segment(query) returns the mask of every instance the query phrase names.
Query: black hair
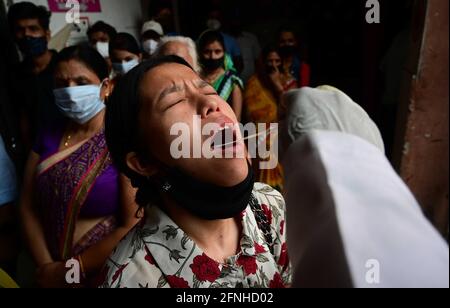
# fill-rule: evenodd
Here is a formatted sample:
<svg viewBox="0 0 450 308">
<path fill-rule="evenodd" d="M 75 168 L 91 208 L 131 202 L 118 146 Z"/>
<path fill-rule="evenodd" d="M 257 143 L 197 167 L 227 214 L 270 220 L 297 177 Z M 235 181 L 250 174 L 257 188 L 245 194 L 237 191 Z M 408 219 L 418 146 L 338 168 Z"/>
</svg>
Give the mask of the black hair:
<svg viewBox="0 0 450 308">
<path fill-rule="evenodd" d="M 109 77 L 108 66 L 105 60 L 96 49 L 86 44 L 80 44 L 82 45 L 68 47 L 62 50 L 56 57 L 56 64 L 63 62 L 72 60 L 76 60 L 82 63 L 96 74 L 101 81 Z"/>
<path fill-rule="evenodd" d="M 28 2 L 21 2 L 12 5 L 9 9 L 8 14 L 8 23 L 11 31 L 13 31 L 15 27 L 16 22 L 20 20 L 27 19 L 37 19 L 42 28 L 47 31 L 49 28 L 51 13 L 43 6 L 38 6 L 32 3 Z"/>
<path fill-rule="evenodd" d="M 274 44 L 270 44 L 266 46 L 265 46 L 262 51 L 261 54 L 261 59 L 262 61 L 266 61 L 266 60 L 269 55 L 270 54 L 274 52 L 278 54 L 281 58 L 281 55 L 278 46 Z"/>
<path fill-rule="evenodd" d="M 113 50 L 124 50 L 128 52 L 132 53 L 138 56 L 141 52 L 139 45 L 136 40 L 131 34 L 127 33 L 119 33 L 110 41 L 109 46 L 110 53 Z"/>
<path fill-rule="evenodd" d="M 200 56 L 201 55 L 204 48 L 208 45 L 215 42 L 219 42 L 222 46 L 225 52 L 225 43 L 223 35 L 218 31 L 211 30 L 207 30 L 200 36 L 198 46 Z"/>
<path fill-rule="evenodd" d="M 138 188 L 136 195 L 136 203 L 141 207 L 145 207 L 153 200 L 159 197 L 158 189 L 149 185 L 148 179 L 132 170 L 127 166 L 126 157 L 128 153 L 135 152 L 142 158 L 145 154 L 146 148 L 141 139 L 142 135 L 139 125 L 139 115 L 142 105 L 142 99 L 140 91 L 140 87 L 145 74 L 153 69 L 165 64 L 175 63 L 192 68 L 185 60 L 177 56 L 163 56 L 151 59 L 140 64 L 119 80 L 115 87 L 112 95 L 110 96 L 106 110 L 105 123 L 105 136 L 110 153 L 114 163 L 118 170 L 130 179 L 133 187 Z"/>
<path fill-rule="evenodd" d="M 110 40 L 113 40 L 117 34 L 117 33 L 116 29 L 112 26 L 102 21 L 97 21 L 93 26 L 88 29 L 87 34 L 90 39 L 93 33 L 100 32 L 106 33 L 109 36 Z"/>
<path fill-rule="evenodd" d="M 279 39 L 282 33 L 286 33 L 287 32 L 292 33 L 297 40 L 299 39 L 299 36 L 298 31 L 293 28 L 289 26 L 284 25 L 278 29 L 277 36 L 278 34 L 277 39 Z"/>
</svg>

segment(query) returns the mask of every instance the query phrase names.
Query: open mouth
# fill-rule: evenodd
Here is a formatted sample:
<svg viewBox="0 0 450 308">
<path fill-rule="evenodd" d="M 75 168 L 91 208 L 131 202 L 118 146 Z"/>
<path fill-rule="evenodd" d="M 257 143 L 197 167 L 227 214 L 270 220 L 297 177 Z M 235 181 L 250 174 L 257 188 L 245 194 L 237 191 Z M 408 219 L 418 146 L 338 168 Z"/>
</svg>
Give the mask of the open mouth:
<svg viewBox="0 0 450 308">
<path fill-rule="evenodd" d="M 237 137 L 236 132 L 232 127 L 228 127 L 226 126 L 219 130 L 216 134 L 212 139 L 211 145 L 211 149 L 216 150 L 218 149 L 223 150 L 230 148 L 232 148 L 236 146 L 238 141 Z"/>
</svg>

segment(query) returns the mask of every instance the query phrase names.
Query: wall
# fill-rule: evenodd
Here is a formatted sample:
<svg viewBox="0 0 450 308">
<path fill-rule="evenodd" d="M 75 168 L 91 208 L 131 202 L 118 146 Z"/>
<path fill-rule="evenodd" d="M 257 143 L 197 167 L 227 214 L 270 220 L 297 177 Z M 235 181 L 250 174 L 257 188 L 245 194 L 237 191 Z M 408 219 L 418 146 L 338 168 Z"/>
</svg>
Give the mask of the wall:
<svg viewBox="0 0 450 308">
<path fill-rule="evenodd" d="M 102 20 L 112 25 L 120 32 L 127 32 L 132 34 L 136 37 L 138 37 L 142 20 L 141 0 L 101 0 L 102 13 L 81 13 L 80 17 L 88 17 L 91 25 L 97 21 Z M 65 13 L 53 13 L 50 26 L 52 33 L 55 34 L 61 30 L 66 26 Z M 43 5 L 48 7 L 48 0 L 1 0 L 7 3 L 12 2 L 14 3 L 26 1 L 34 3 L 37 5 Z"/>
<path fill-rule="evenodd" d="M 449 220 L 448 193 L 449 181 L 449 57 L 448 25 L 449 0 L 417 0 L 415 24 L 413 22 L 413 42 L 417 43 L 415 47 L 411 49 L 411 58 L 415 60 L 416 64 L 405 68 L 409 84 L 400 108 L 398 121 L 399 127 L 396 144 L 395 163 L 402 177 L 413 192 L 427 215 L 441 233 L 448 236 Z M 420 15 L 424 16 L 424 22 L 420 23 Z"/>
</svg>

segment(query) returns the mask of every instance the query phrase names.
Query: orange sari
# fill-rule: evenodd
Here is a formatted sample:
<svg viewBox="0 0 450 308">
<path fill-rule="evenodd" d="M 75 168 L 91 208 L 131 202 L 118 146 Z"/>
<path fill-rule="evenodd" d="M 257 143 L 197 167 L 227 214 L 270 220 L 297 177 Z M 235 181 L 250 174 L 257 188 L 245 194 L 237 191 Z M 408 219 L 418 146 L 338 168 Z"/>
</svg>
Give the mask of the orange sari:
<svg viewBox="0 0 450 308">
<path fill-rule="evenodd" d="M 249 80 L 244 94 L 244 98 L 247 117 L 248 121 L 255 123 L 258 127 L 258 123 L 266 123 L 266 129 L 269 129 L 271 123 L 278 123 L 278 108 L 277 101 L 271 92 L 265 88 L 257 76 L 255 75 Z M 260 165 L 261 159 L 257 158 L 253 160 L 253 164 L 256 174 L 257 181 L 268 185 L 281 192 L 283 191 L 284 177 L 283 169 L 280 163 L 273 169 L 268 170 L 260 169 Z M 279 142 L 275 139 L 273 134 L 268 134 L 265 140 L 266 146 L 271 148 L 272 142 Z M 265 159 L 262 161 L 269 161 L 269 159 Z M 276 154 L 271 152 L 271 156 Z"/>
</svg>

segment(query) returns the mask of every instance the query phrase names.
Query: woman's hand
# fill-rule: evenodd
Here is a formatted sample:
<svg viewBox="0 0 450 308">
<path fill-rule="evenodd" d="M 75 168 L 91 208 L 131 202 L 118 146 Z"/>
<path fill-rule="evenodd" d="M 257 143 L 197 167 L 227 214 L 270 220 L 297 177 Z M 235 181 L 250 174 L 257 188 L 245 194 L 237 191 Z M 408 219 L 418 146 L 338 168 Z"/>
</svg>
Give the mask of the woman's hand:
<svg viewBox="0 0 450 308">
<path fill-rule="evenodd" d="M 37 276 L 37 282 L 40 287 L 45 288 L 66 288 L 70 286 L 67 284 L 65 276 L 66 276 L 67 270 L 64 262 L 53 262 L 55 263 L 50 263 L 42 266 L 38 269 L 36 274 Z"/>
<path fill-rule="evenodd" d="M 270 74 L 269 75 L 270 80 L 274 87 L 274 88 L 278 94 L 283 93 L 284 89 L 282 80 L 283 78 L 282 74 L 281 73 L 277 67 L 275 67 L 273 72 Z"/>
</svg>

